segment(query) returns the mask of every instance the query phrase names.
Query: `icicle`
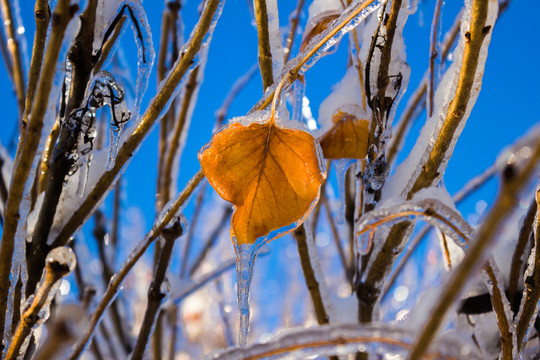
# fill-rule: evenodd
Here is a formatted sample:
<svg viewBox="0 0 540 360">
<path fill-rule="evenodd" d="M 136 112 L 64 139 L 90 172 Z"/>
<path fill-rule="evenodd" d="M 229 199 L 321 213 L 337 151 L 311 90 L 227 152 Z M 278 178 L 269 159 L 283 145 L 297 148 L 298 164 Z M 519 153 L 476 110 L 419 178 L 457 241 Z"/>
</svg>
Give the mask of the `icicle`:
<svg viewBox="0 0 540 360">
<path fill-rule="evenodd" d="M 302 114 L 303 106 L 303 102 L 305 91 L 305 83 L 300 80 L 295 81 L 293 85 L 293 106 L 291 120 L 298 123 L 302 123 L 303 117 L 303 112 Z"/>
<path fill-rule="evenodd" d="M 336 171 L 337 183 L 339 199 L 339 204 L 336 222 L 339 224 L 343 224 L 345 220 L 346 194 L 346 176 L 348 168 L 356 161 L 349 159 L 339 159 L 333 161 Z"/>
<path fill-rule="evenodd" d="M 238 340 L 238 345 L 244 348 L 247 344 L 250 324 L 250 309 L 249 304 L 250 288 L 256 256 L 260 246 L 248 244 L 239 245 L 241 246 L 236 245 L 236 253 L 237 259 L 236 263 L 237 285 L 237 296 L 240 319 L 239 335 Z"/>
<path fill-rule="evenodd" d="M 138 61 L 135 100 L 133 107 L 131 111 L 133 115 L 134 120 L 138 121 L 139 112 L 142 99 L 147 87 L 155 57 L 155 53 L 152 40 L 152 34 L 146 14 L 142 5 L 139 0 L 123 0 L 120 4 L 119 9 L 119 13 L 127 11 L 131 19 L 131 24 L 138 50 Z"/>
</svg>

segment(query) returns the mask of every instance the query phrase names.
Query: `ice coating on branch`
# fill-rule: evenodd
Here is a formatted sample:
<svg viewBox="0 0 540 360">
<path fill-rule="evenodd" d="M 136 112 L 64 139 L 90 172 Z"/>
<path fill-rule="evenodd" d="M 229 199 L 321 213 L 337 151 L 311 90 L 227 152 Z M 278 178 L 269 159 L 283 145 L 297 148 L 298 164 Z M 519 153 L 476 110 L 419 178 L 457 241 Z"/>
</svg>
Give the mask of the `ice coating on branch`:
<svg viewBox="0 0 540 360">
<path fill-rule="evenodd" d="M 123 12 L 131 21 L 131 26 L 134 34 L 134 38 L 138 49 L 138 62 L 136 86 L 135 99 L 134 104 L 131 110 L 134 120 L 138 121 L 140 107 L 142 99 L 147 87 L 155 57 L 155 53 L 152 40 L 152 35 L 146 14 L 142 5 L 139 0 L 123 0 L 118 7 L 118 13 Z"/>
<path fill-rule="evenodd" d="M 283 64 L 284 54 L 282 42 L 282 38 L 279 26 L 279 16 L 278 9 L 277 0 L 266 0 L 268 20 L 269 39 L 272 57 L 272 64 L 273 76 L 274 82 L 278 82 L 283 69 Z"/>
<path fill-rule="evenodd" d="M 298 328 L 285 331 L 271 338 L 268 342 L 256 344 L 243 348 L 232 348 L 215 352 L 204 357 L 205 360 L 232 360 L 248 358 L 272 358 L 305 359 L 314 356 L 342 355 L 353 354 L 359 351 L 368 353 L 376 358 L 402 360 L 406 359 L 417 334 L 409 329 L 393 325 L 373 323 L 375 324 L 349 324 L 327 325 L 309 328 Z M 473 344 L 452 336 L 446 336 L 433 342 L 433 348 L 432 358 L 443 359 L 451 358 L 477 360 L 483 359 L 482 355 L 478 353 Z"/>
<path fill-rule="evenodd" d="M 456 92 L 463 56 L 466 39 L 465 33 L 470 30 L 471 4 L 467 0 L 466 5 L 467 10 L 462 14 L 461 31 L 458 44 L 452 55 L 454 61 L 444 75 L 435 93 L 433 115 L 427 120 L 413 149 L 404 161 L 396 168 L 396 172 L 391 178 L 383 193 L 383 198 L 396 197 L 407 197 L 429 156 L 438 137 L 447 116 L 447 112 Z M 452 154 L 457 140 L 476 101 L 481 87 L 483 73 L 492 31 L 489 31 L 484 38 L 480 52 L 472 89 L 468 102 L 466 111 L 455 132 L 450 145 L 438 170 L 439 177 L 433 181 L 436 185 L 444 173 L 449 159 Z M 490 0 L 486 26 L 493 26 L 497 15 L 498 7 L 496 1 Z"/>
<path fill-rule="evenodd" d="M 452 209 L 435 199 L 426 199 L 419 201 L 410 201 L 385 208 L 382 207 L 368 213 L 357 221 L 358 236 L 364 233 L 373 234 L 380 225 L 388 227 L 393 224 L 417 218 L 421 218 L 430 224 L 437 227 L 461 247 L 466 247 L 474 232 L 471 226 L 457 213 Z"/>
<path fill-rule="evenodd" d="M 57 105 L 60 96 L 65 74 L 65 61 L 67 52 L 76 36 L 80 23 L 78 17 L 70 22 L 65 32 L 64 38 L 61 46 L 51 89 L 48 100 L 46 112 L 43 121 L 43 126 L 39 144 L 35 155 L 33 159 L 32 166 L 25 185 L 23 197 L 21 201 L 19 213 L 21 219 L 26 219 L 31 209 L 31 194 L 36 176 L 37 167 L 46 144 L 47 138 L 53 126 L 56 119 L 58 110 Z M 13 296 L 18 278 L 26 279 L 26 268 L 25 255 L 26 239 L 30 236 L 27 229 L 27 221 L 21 221 L 18 226 L 14 241 L 15 245 L 10 280 L 9 296 Z M 13 305 L 9 302 L 6 317 L 4 336 L 5 341 L 11 332 L 11 321 L 13 314 Z M 23 292 L 25 285 L 25 281 L 23 281 Z M 50 37 L 50 27 L 48 35 Z"/>
<path fill-rule="evenodd" d="M 491 297 L 493 298 L 495 285 L 498 289 L 498 293 L 502 295 L 500 298 L 503 304 L 505 321 L 509 326 L 509 330 L 512 338 L 512 359 L 518 359 L 518 353 L 516 324 L 513 320 L 514 316 L 511 306 L 506 294 L 504 279 L 496 263 L 492 258 L 488 262 L 492 269 L 496 279 L 496 284 L 494 285 L 487 272 L 484 268 L 482 271 L 482 275 L 487 288 Z M 502 314 L 494 313 L 498 317 Z M 536 318 L 536 315 L 532 318 Z M 501 359 L 502 357 L 502 351 L 501 353 Z"/>
<path fill-rule="evenodd" d="M 350 159 L 339 159 L 333 161 L 334 166 L 336 171 L 337 185 L 338 188 L 339 204 L 336 222 L 339 224 L 343 224 L 345 220 L 346 190 L 346 176 L 347 172 L 350 167 L 355 161 Z"/>
<path fill-rule="evenodd" d="M 526 284 L 528 278 L 533 278 L 535 270 L 538 271 L 536 260 L 536 252 L 538 249 L 534 246 L 528 259 L 527 266 L 526 270 L 523 276 Z M 533 313 L 527 330 L 520 345 L 523 348 L 525 348 L 535 322 L 533 319 L 537 319 L 538 314 L 540 310 L 540 302 L 538 302 Z M 523 291 L 522 299 L 520 304 L 519 311 L 515 318 L 515 319 L 519 319 L 523 316 L 523 312 L 525 307 L 524 304 L 527 298 L 527 292 L 532 290 L 527 290 L 527 285 Z M 536 232 L 536 227 L 534 227 L 534 234 L 535 238 L 539 236 Z M 538 215 L 536 216 L 535 223 L 538 221 Z M 538 241 L 535 242 L 538 243 Z"/>
<path fill-rule="evenodd" d="M 328 54 L 332 47 L 339 42 L 342 37 L 361 23 L 371 13 L 381 6 L 383 0 L 374 0 L 371 4 L 367 6 L 354 17 L 339 31 L 320 48 L 301 68 L 298 73 L 301 76 L 321 58 Z M 342 24 L 364 1 L 360 0 L 356 0 L 347 7 L 339 18 L 334 21 L 332 26 L 313 38 L 305 49 L 293 59 L 288 62 L 281 73 L 280 79 L 288 75 L 291 70 L 298 65 L 303 58 L 326 36 L 332 31 L 336 29 L 338 25 Z M 279 82 L 276 81 L 273 85 L 266 90 L 262 99 L 254 106 L 250 112 L 255 111 L 260 108 L 262 103 L 272 96 Z M 290 85 L 286 85 L 283 90 L 286 91 Z"/>
</svg>

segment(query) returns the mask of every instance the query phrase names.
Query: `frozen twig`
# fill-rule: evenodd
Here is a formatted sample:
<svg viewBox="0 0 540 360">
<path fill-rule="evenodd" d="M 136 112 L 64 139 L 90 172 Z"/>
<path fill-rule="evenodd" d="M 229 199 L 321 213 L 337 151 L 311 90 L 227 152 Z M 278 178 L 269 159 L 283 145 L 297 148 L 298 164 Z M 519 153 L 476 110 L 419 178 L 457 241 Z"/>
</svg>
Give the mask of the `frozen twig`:
<svg viewBox="0 0 540 360">
<path fill-rule="evenodd" d="M 28 76 L 28 82 L 27 86 L 23 117 L 21 121 L 22 127 L 25 130 L 28 118 L 34 98 L 36 87 L 41 71 L 48 28 L 50 20 L 50 8 L 47 0 L 37 0 L 35 3 L 34 11 L 36 27 L 32 50 L 32 54 Z M 23 131 L 20 135 L 24 135 Z"/>
<path fill-rule="evenodd" d="M 438 50 L 438 39 L 440 24 L 439 26 L 442 6 L 443 0 L 437 0 L 433 16 L 430 40 L 429 59 L 429 71 L 428 94 L 428 101 L 427 99 L 428 107 L 428 118 L 432 116 L 433 112 L 434 93 L 436 85 L 436 76 L 435 61 L 439 55 Z"/>
<path fill-rule="evenodd" d="M 162 231 L 161 236 L 164 241 L 163 245 L 159 253 L 159 257 L 155 267 L 153 278 L 148 290 L 147 299 L 148 297 L 147 305 L 143 320 L 135 346 L 131 355 L 131 360 L 142 360 L 153 328 L 163 300 L 168 295 L 164 290 L 163 286 L 172 255 L 174 244 L 177 238 L 181 236 L 184 230 L 178 217 L 173 224 Z"/>
<path fill-rule="evenodd" d="M 263 90 L 265 90 L 274 83 L 273 79 L 272 58 L 270 39 L 266 0 L 253 0 L 255 13 L 255 17 L 257 25 L 258 39 L 258 49 L 259 66 L 263 83 Z"/>
<path fill-rule="evenodd" d="M 18 36 L 18 29 L 16 29 L 17 22 L 15 16 L 13 6 L 10 0 L 1 0 L 0 2 L 3 18 L 7 43 L 7 49 L 10 55 L 10 58 L 12 70 L 12 74 L 19 113 L 19 120 L 21 118 L 25 108 L 25 95 L 26 91 L 25 86 L 25 70 L 23 64 L 21 45 Z"/>
<path fill-rule="evenodd" d="M 307 241 L 306 231 L 302 223 L 293 233 L 297 243 L 298 252 L 304 276 L 313 304 L 317 320 L 320 325 L 327 324 L 329 323 L 329 316 L 322 297 L 318 280 L 311 262 Z"/>
<path fill-rule="evenodd" d="M 215 245 L 219 235 L 224 229 L 229 218 L 233 210 L 231 206 L 227 206 L 224 210 L 220 220 L 216 226 L 214 230 L 209 236 L 203 248 L 190 268 L 189 273 L 190 277 L 192 277 L 200 267 L 208 254 L 211 248 Z"/>
<path fill-rule="evenodd" d="M 526 252 L 527 246 L 534 237 L 532 236 L 534 223 L 538 208 L 536 199 L 533 199 L 528 209 L 520 229 L 514 252 L 512 258 L 510 269 L 508 289 L 508 295 L 514 311 L 516 313 L 518 312 L 520 304 L 516 301 L 516 295 L 518 291 L 519 284 L 522 283 L 523 275 L 523 261 L 527 259 L 529 254 Z"/>
<path fill-rule="evenodd" d="M 74 253 L 70 248 L 55 248 L 48 256 L 42 281 L 33 298 L 30 305 L 23 310 L 21 318 L 5 356 L 4 360 L 13 360 L 18 358 L 20 351 L 25 339 L 30 335 L 34 327 L 38 322 L 47 320 L 42 318 L 41 311 L 44 307 L 49 306 L 52 299 L 50 295 L 58 281 L 71 272 L 76 264 L 76 259 Z"/>
<path fill-rule="evenodd" d="M 510 305 L 505 293 L 500 290 L 505 288 L 502 282 L 502 277 L 495 272 L 492 261 L 488 261 L 488 266 L 483 267 L 491 284 L 490 293 L 492 306 L 496 316 L 500 335 L 502 360 L 510 360 L 514 359 L 513 354 L 514 349 L 515 329 L 512 319 L 512 315 L 510 309 Z"/>
<path fill-rule="evenodd" d="M 300 18 L 300 14 L 302 9 L 304 5 L 305 0 L 298 0 L 297 5 L 290 17 L 290 25 L 289 33 L 286 40 L 285 44 L 284 53 L 284 64 L 288 61 L 293 48 L 294 41 Z"/>
<path fill-rule="evenodd" d="M 74 360 L 78 358 L 85 348 L 87 343 L 91 339 L 96 326 L 100 321 L 103 314 L 113 300 L 123 281 L 132 268 L 141 257 L 153 241 L 160 235 L 163 230 L 173 219 L 178 211 L 191 195 L 205 175 L 199 170 L 189 182 L 184 189 L 178 196 L 174 202 L 164 215 L 157 220 L 152 229 L 131 253 L 121 267 L 111 279 L 108 287 L 96 309 L 93 315 L 89 326 L 84 334 L 75 345 L 69 359 Z"/>
<path fill-rule="evenodd" d="M 522 349 L 530 327 L 538 312 L 538 306 L 540 299 L 540 218 L 537 216 L 535 220 L 534 228 L 534 238 L 535 240 L 533 254 L 532 253 L 528 271 L 527 270 L 524 276 L 524 280 L 525 288 L 522 301 L 516 322 L 517 332 L 517 340 L 518 348 Z M 537 208 L 540 208 L 540 189 L 538 189 L 536 193 L 536 198 Z"/>
<path fill-rule="evenodd" d="M 31 111 L 32 116 L 28 124 L 24 139 L 19 144 L 16 158 L 5 211 L 5 219 L 0 248 L 0 339 L 3 338 L 5 319 L 7 309 L 11 266 L 14 249 L 14 239 L 20 217 L 20 206 L 25 187 L 40 140 L 44 116 L 48 105 L 49 95 L 51 89 L 60 50 L 65 31 L 69 22 L 78 8 L 77 4 L 70 7 L 70 0 L 59 0 L 52 16 L 53 22 L 51 34 L 44 58 L 43 67 L 37 87 Z"/>
<path fill-rule="evenodd" d="M 233 348 L 206 356 L 204 360 L 231 360 L 239 359 L 250 360 L 286 357 L 296 354 L 300 358 L 308 358 L 312 356 L 353 353 L 360 348 L 372 355 L 387 356 L 386 350 L 389 346 L 392 350 L 392 354 L 396 354 L 400 358 L 404 357 L 407 351 L 411 346 L 411 338 L 415 335 L 410 331 L 394 327 L 388 327 L 382 324 L 338 324 L 307 328 L 299 328 L 277 336 L 264 343 L 254 344 L 244 348 Z M 479 360 L 483 358 L 478 354 L 467 344 L 446 339 L 438 341 L 433 351 L 426 354 L 424 358 L 432 360 L 439 359 L 454 359 L 465 354 L 469 360 Z"/>
<path fill-rule="evenodd" d="M 432 341 L 442 323 L 446 313 L 452 305 L 469 278 L 469 274 L 476 269 L 484 257 L 485 251 L 494 240 L 504 223 L 503 219 L 515 205 L 523 188 L 534 172 L 540 159 L 540 141 L 537 141 L 531 150 L 531 156 L 527 158 L 521 168 L 506 171 L 504 181 L 500 192 L 484 222 L 478 231 L 476 237 L 459 266 L 444 286 L 438 302 L 432 312 L 438 315 L 430 318 L 423 327 L 410 356 L 411 360 L 420 359 Z M 510 169 L 515 165 L 509 164 Z"/>
<path fill-rule="evenodd" d="M 219 4 L 221 0 L 208 0 L 192 37 L 182 57 L 168 74 L 161 88 L 142 117 L 139 124 L 128 139 L 122 145 L 118 152 L 113 168 L 109 171 L 104 172 L 88 195 L 71 216 L 55 240 L 54 245 L 64 244 L 70 236 L 78 229 L 109 189 L 135 151 L 149 132 L 172 96 L 177 86 L 190 67 L 192 62 L 199 51 L 206 34 L 209 29 Z"/>
<path fill-rule="evenodd" d="M 320 49 L 335 36 L 342 31 L 342 29 L 372 4 L 377 3 L 376 0 L 368 0 L 361 2 L 357 2 L 346 9 L 350 10 L 346 15 L 342 15 L 341 21 L 335 21 L 333 26 L 326 30 L 321 35 L 317 37 L 318 41 L 312 40 L 304 52 L 300 54 L 293 60 L 295 65 L 290 68 L 287 73 L 282 74 L 280 82 L 287 78 L 287 85 L 291 84 L 303 75 L 303 68 Z M 270 106 L 274 97 L 277 86 L 267 90 L 262 98 L 255 107 L 256 110 L 261 110 Z"/>
</svg>

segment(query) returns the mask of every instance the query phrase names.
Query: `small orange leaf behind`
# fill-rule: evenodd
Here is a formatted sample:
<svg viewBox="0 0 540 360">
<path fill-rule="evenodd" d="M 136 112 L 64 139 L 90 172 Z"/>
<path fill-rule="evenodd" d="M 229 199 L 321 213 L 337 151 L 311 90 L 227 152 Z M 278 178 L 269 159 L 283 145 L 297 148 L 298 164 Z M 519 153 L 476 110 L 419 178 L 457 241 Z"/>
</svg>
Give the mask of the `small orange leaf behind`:
<svg viewBox="0 0 540 360">
<path fill-rule="evenodd" d="M 336 9 L 333 10 L 325 11 L 315 16 L 309 22 L 304 32 L 305 36 L 303 37 L 302 42 L 300 48 L 300 52 L 304 51 L 309 43 L 313 38 L 321 33 L 327 29 L 332 23 L 335 20 L 340 16 L 340 12 Z"/>
<path fill-rule="evenodd" d="M 344 158 L 357 159 L 361 159 L 365 157 L 367 152 L 368 139 L 369 135 L 369 120 L 365 119 L 359 119 L 354 115 L 338 110 L 332 117 L 332 121 L 333 125 L 331 129 L 324 134 L 319 140 L 325 158 L 330 159 L 339 159 Z"/>
<path fill-rule="evenodd" d="M 232 123 L 214 135 L 212 140 L 198 155 L 203 170 L 209 182 L 219 195 L 236 206 L 232 219 L 231 235 L 235 236 L 238 245 L 255 243 L 258 238 L 263 237 L 274 231 L 303 220 L 318 197 L 320 186 L 326 175 L 321 169 L 315 139 L 307 132 L 279 127 L 273 122 L 255 123 L 245 126 L 239 123 Z"/>
</svg>

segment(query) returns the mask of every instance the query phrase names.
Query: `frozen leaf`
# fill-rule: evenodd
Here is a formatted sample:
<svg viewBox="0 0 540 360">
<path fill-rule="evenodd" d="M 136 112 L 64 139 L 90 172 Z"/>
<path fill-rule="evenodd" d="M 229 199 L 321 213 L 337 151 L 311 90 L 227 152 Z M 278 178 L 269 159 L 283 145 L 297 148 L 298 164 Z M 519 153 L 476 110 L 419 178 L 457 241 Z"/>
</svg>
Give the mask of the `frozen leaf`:
<svg viewBox="0 0 540 360">
<path fill-rule="evenodd" d="M 198 155 L 204 172 L 209 182 L 219 195 L 236 206 L 232 219 L 231 235 L 236 237 L 237 245 L 252 244 L 259 238 L 296 222 L 301 223 L 318 197 L 320 186 L 326 175 L 321 169 L 316 142 L 312 136 L 304 131 L 282 128 L 273 121 L 262 123 L 252 123 L 246 126 L 236 122 L 230 124 L 214 135 L 213 139 Z"/>
<path fill-rule="evenodd" d="M 339 159 L 343 158 L 354 159 L 361 159 L 365 157 L 367 152 L 368 139 L 369 135 L 369 119 L 359 119 L 354 115 L 338 110 L 332 117 L 333 127 L 319 139 L 323 153 L 325 158 L 330 159 Z"/>
<path fill-rule="evenodd" d="M 305 30 L 304 34 L 306 34 L 303 39 L 301 44 L 300 51 L 304 51 L 309 43 L 313 38 L 321 33 L 327 29 L 332 25 L 333 21 L 337 19 L 341 15 L 340 11 L 336 9 L 327 10 L 313 16 L 308 23 Z"/>
</svg>

